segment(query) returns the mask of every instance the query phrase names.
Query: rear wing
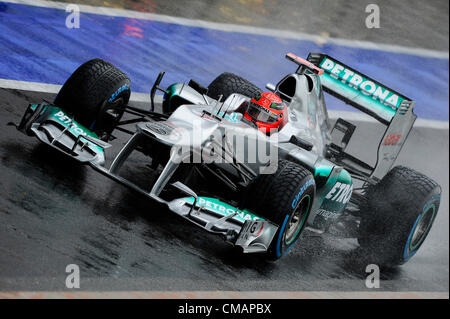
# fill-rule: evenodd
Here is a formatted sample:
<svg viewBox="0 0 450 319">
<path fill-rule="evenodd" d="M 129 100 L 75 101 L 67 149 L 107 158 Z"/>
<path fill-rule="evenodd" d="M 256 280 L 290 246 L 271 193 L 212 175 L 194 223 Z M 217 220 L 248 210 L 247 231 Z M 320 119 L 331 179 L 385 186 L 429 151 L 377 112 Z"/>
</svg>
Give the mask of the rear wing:
<svg viewBox="0 0 450 319">
<path fill-rule="evenodd" d="M 324 72 L 320 79 L 323 87 L 326 92 L 336 97 L 370 115 L 386 125 L 390 123 L 403 101 L 411 103 L 411 99 L 390 88 L 335 59 L 327 55 L 318 53 L 310 53 L 308 57 L 308 61 L 321 68 Z"/>
<path fill-rule="evenodd" d="M 321 69 L 323 73 L 317 70 L 313 73 L 319 74 L 324 91 L 371 116 L 388 127 L 378 147 L 378 156 L 376 166 L 372 167 L 352 157 L 344 151 L 354 129 L 348 129 L 350 136 L 346 135 L 343 146 L 335 146 L 344 162 L 352 162 L 355 166 L 355 170 L 363 175 L 372 177 L 380 180 L 390 169 L 394 163 L 417 117 L 413 112 L 415 102 L 409 98 L 333 58 L 325 54 L 317 53 L 310 53 L 306 61 Z M 341 120 L 334 128 L 339 128 L 345 121 Z M 312 68 L 303 63 L 303 67 Z"/>
</svg>

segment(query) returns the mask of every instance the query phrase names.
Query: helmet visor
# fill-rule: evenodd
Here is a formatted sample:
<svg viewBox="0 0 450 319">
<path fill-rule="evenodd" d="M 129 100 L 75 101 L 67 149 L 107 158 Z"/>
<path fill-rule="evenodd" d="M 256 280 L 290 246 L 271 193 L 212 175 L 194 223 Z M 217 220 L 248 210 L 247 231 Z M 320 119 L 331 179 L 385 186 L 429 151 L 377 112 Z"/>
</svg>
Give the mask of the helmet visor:
<svg viewBox="0 0 450 319">
<path fill-rule="evenodd" d="M 255 121 L 260 122 L 269 123 L 273 123 L 277 121 L 278 119 L 278 115 L 270 110 L 259 105 L 253 102 L 252 101 L 249 105 L 247 112 Z"/>
</svg>

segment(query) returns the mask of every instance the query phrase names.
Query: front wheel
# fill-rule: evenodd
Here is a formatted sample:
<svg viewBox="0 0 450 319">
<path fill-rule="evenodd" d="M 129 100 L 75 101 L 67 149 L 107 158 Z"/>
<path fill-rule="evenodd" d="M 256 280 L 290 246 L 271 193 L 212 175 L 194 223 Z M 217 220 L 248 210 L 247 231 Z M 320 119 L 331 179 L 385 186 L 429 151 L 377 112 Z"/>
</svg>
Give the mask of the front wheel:
<svg viewBox="0 0 450 319">
<path fill-rule="evenodd" d="M 237 75 L 228 72 L 224 72 L 217 77 L 210 83 L 208 87 L 208 91 L 207 95 L 215 99 L 219 99 L 221 95 L 224 102 L 231 94 L 236 93 L 244 95 L 248 97 L 252 98 L 263 92 L 257 86 L 245 79 Z"/>
<path fill-rule="evenodd" d="M 279 162 L 277 170 L 274 174 L 264 174 L 259 176 L 252 186 L 249 206 L 258 214 L 277 224 L 279 227 L 267 252 L 267 258 L 271 260 L 276 260 L 287 254 L 297 241 L 305 227 L 313 204 L 315 193 L 315 183 L 312 175 L 308 170 L 301 166 L 288 161 L 283 160 Z"/>
<path fill-rule="evenodd" d="M 100 59 L 94 59 L 86 62 L 76 69 L 62 87 L 53 103 L 71 116 L 74 116 L 74 120 L 94 131 L 107 138 L 114 129 L 124 113 L 125 106 L 128 102 L 131 94 L 130 84 L 130 80 L 126 74 L 110 63 Z"/>
<path fill-rule="evenodd" d="M 392 169 L 379 183 L 369 188 L 366 194 L 367 201 L 361 220 L 358 240 L 361 246 L 376 263 L 389 266 L 395 266 L 407 262 L 420 248 L 428 234 L 435 219 L 440 205 L 441 189 L 438 184 L 426 176 L 407 167 L 397 166 Z"/>
</svg>

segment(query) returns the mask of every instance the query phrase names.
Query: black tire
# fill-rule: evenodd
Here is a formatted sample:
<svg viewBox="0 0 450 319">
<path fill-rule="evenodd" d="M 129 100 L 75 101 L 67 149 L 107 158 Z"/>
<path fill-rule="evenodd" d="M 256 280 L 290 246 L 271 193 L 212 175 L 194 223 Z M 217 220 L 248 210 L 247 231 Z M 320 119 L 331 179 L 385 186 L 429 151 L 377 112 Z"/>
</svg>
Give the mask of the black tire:
<svg viewBox="0 0 450 319">
<path fill-rule="evenodd" d="M 277 171 L 273 174 L 266 174 L 260 175 L 251 187 L 248 206 L 257 214 L 280 226 L 267 252 L 266 257 L 271 260 L 275 260 L 280 258 L 288 252 L 294 245 L 300 236 L 306 225 L 314 199 L 315 193 L 315 183 L 312 174 L 306 169 L 292 162 L 281 160 L 278 165 Z M 292 223 L 292 227 L 288 226 Z M 296 219 L 298 222 L 294 223 Z"/>
<path fill-rule="evenodd" d="M 110 63 L 100 59 L 93 59 L 83 64 L 77 69 L 73 73 L 65 83 L 54 100 L 54 104 L 60 107 L 66 112 L 74 116 L 75 121 L 94 131 L 102 133 L 110 134 L 122 116 L 124 111 L 124 106 L 128 103 L 131 92 L 131 82 L 127 75 Z"/>
<path fill-rule="evenodd" d="M 363 214 L 361 218 L 359 236 L 358 240 L 362 249 L 366 252 L 366 256 L 370 258 L 375 263 L 386 266 L 396 266 L 405 263 L 417 252 L 427 236 L 436 217 L 439 208 L 441 189 L 439 185 L 425 175 L 406 167 L 398 166 L 392 169 L 379 183 L 368 188 L 365 196 L 367 201 L 363 210 Z"/>
<path fill-rule="evenodd" d="M 221 74 L 216 78 L 212 81 L 208 87 L 208 91 L 207 95 L 217 100 L 222 94 L 222 102 L 229 96 L 234 93 L 242 94 L 248 97 L 252 98 L 263 92 L 258 87 L 247 80 L 239 76 L 232 73 L 225 72 Z"/>
</svg>

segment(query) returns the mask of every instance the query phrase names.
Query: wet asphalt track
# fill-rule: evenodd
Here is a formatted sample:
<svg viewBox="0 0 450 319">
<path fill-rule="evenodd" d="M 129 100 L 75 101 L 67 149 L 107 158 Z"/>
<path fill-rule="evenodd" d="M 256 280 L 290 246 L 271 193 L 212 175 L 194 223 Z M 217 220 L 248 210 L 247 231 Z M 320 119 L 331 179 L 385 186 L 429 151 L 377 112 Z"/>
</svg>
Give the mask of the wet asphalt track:
<svg viewBox="0 0 450 319">
<path fill-rule="evenodd" d="M 100 175 L 88 167 L 84 167 L 44 146 L 35 139 L 20 134 L 12 127 L 6 125 L 9 121 L 18 122 L 27 104 L 45 99 L 52 100 L 54 95 L 39 93 L 0 89 L 0 194 L 0 290 L 65 290 L 65 266 L 74 263 L 81 267 L 81 290 L 251 290 L 319 291 L 358 291 L 365 290 L 365 261 L 358 252 L 356 241 L 351 239 L 340 240 L 330 236 L 322 237 L 306 232 L 289 255 L 274 264 L 255 256 L 237 254 L 222 240 L 206 233 L 182 220 L 163 207 L 144 198 Z M 407 264 L 397 269 L 382 269 L 381 289 L 393 291 L 448 291 L 449 269 L 448 169 L 449 131 L 426 128 L 414 128 L 397 163 L 412 167 L 437 180 L 443 187 L 443 200 L 436 222 L 422 248 Z M 358 130 L 359 139 L 351 146 L 369 160 L 371 152 L 363 146 L 379 132 L 373 124 L 365 123 Z M 138 180 L 145 181 L 145 167 L 137 157 L 127 168 L 125 174 L 138 176 Z M 125 140 L 122 134 L 116 144 L 121 146 Z"/>
</svg>

